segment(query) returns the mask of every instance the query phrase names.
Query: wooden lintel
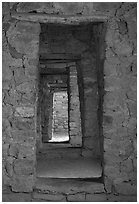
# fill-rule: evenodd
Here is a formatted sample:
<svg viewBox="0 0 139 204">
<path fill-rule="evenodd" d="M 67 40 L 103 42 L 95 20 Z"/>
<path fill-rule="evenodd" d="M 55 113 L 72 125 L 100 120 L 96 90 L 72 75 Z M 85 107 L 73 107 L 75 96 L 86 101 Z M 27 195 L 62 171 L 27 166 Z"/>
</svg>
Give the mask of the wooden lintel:
<svg viewBox="0 0 139 204">
<path fill-rule="evenodd" d="M 40 74 L 48 74 L 53 75 L 58 74 L 62 75 L 60 74 L 68 74 L 68 71 L 67 70 L 63 68 L 57 68 L 59 69 L 55 68 L 51 69 L 53 68 L 41 68 L 40 70 Z"/>
<path fill-rule="evenodd" d="M 51 84 L 49 83 L 50 88 L 65 88 L 66 89 L 67 88 L 67 84 L 63 83 L 59 84 L 54 83 L 56 84 L 52 83 Z"/>
<path fill-rule="evenodd" d="M 81 58 L 81 56 L 79 55 L 66 54 L 65 52 L 65 54 L 61 53 L 55 53 L 51 54 L 47 53 L 49 54 L 45 53 L 41 53 L 39 58 L 40 58 L 41 61 L 46 61 L 44 60 L 49 61 L 54 60 L 58 60 L 58 62 L 61 62 L 61 60 L 64 61 L 69 60 L 73 60 L 71 61 L 76 60 L 80 60 Z"/>
<path fill-rule="evenodd" d="M 83 23 L 83 24 L 97 22 L 103 22 L 107 21 L 108 17 L 108 15 L 96 12 L 90 16 L 66 16 L 50 15 L 42 13 L 19 13 L 13 12 L 15 13 L 11 13 L 12 18 L 14 18 L 18 20 L 29 21 L 41 23 L 59 24 L 70 25 L 79 25 Z"/>
</svg>

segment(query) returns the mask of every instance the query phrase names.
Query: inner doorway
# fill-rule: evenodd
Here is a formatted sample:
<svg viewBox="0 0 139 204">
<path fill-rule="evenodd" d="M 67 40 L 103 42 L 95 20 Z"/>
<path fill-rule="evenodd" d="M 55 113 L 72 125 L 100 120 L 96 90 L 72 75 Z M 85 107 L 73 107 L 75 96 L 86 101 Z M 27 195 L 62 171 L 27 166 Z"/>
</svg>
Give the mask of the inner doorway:
<svg viewBox="0 0 139 204">
<path fill-rule="evenodd" d="M 53 105 L 52 112 L 53 110 L 52 123 L 52 138 L 48 141 L 51 142 L 62 142 L 69 141 L 68 121 L 68 95 L 67 90 L 63 91 L 58 91 L 55 90 L 54 94 L 53 92 Z"/>
<path fill-rule="evenodd" d="M 55 143 L 60 142 L 68 142 L 69 140 L 69 111 L 69 104 L 68 99 L 69 101 L 67 85 L 68 87 L 67 80 L 67 75 L 63 73 L 59 74 L 53 71 L 53 68 L 51 73 L 43 74 L 41 76 L 41 98 L 42 96 L 41 103 L 41 113 L 42 139 L 44 143 L 47 142 Z"/>
</svg>

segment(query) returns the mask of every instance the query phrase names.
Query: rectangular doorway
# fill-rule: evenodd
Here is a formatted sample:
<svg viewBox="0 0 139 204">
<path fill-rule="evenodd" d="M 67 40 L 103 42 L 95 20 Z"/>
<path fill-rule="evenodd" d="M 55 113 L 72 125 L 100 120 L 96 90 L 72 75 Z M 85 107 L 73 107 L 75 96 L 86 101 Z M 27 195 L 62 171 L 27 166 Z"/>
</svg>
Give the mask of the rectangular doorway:
<svg viewBox="0 0 139 204">
<path fill-rule="evenodd" d="M 53 72 L 53 70 L 52 69 L 52 73 L 46 74 L 42 74 L 41 77 L 41 124 L 42 136 L 42 140 L 44 143 L 47 142 L 55 143 L 60 142 L 68 142 L 69 140 L 69 111 L 69 101 L 67 85 L 67 76 L 66 74 L 62 74 L 60 75 Z"/>
</svg>

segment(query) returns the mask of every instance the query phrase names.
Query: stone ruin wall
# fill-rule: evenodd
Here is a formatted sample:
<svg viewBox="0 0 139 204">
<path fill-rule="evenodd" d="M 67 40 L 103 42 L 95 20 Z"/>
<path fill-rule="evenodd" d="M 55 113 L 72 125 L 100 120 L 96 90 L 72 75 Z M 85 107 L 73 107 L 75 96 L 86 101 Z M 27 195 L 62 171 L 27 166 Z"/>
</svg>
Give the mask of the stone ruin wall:
<svg viewBox="0 0 139 204">
<path fill-rule="evenodd" d="M 105 201 L 136 201 L 136 169 L 137 165 L 136 158 L 136 64 L 136 56 L 137 52 L 136 45 L 136 3 L 86 3 L 82 2 L 78 3 L 60 3 L 56 2 L 52 3 L 19 3 L 3 3 L 3 88 L 3 180 L 3 189 L 4 193 L 3 200 L 18 201 L 31 201 L 35 200 L 32 193 L 27 194 L 23 192 L 31 192 L 33 189 L 35 178 L 36 148 L 35 150 L 36 135 L 35 131 L 36 127 L 36 108 L 37 78 L 38 60 L 40 27 L 39 23 L 28 22 L 17 20 L 11 17 L 11 12 L 29 12 L 33 11 L 59 15 L 78 15 L 82 16 L 91 15 L 98 12 L 105 13 L 108 17 L 106 34 L 105 39 L 106 47 L 99 50 L 100 54 L 100 63 L 104 58 L 103 54 L 100 50 L 105 49 L 104 73 L 104 97 L 103 110 L 104 114 L 102 119 L 103 123 L 104 149 L 104 163 L 103 167 L 104 175 L 104 189 L 99 191 L 99 195 L 92 193 L 86 196 L 81 192 L 71 195 L 60 194 L 50 195 L 50 193 L 39 200 L 52 201 L 56 201 L 60 199 L 64 199 L 74 201 Z M 8 191 L 6 186 L 12 186 L 12 191 L 21 193 L 13 193 Z M 100 49 L 102 44 L 100 43 Z"/>
</svg>

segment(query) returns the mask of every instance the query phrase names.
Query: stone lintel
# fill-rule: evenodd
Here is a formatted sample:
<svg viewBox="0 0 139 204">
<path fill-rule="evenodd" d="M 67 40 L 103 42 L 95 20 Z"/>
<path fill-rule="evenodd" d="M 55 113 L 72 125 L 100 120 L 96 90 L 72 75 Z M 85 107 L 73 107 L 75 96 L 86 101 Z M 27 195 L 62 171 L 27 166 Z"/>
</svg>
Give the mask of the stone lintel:
<svg viewBox="0 0 139 204">
<path fill-rule="evenodd" d="M 42 23 L 62 24 L 69 25 L 79 25 L 83 23 L 84 24 L 96 22 L 103 22 L 107 21 L 108 17 L 106 14 L 99 13 L 95 13 L 90 16 L 62 16 L 50 15 L 42 13 L 12 13 L 11 16 L 16 19 L 19 20 L 35 22 Z"/>
</svg>

